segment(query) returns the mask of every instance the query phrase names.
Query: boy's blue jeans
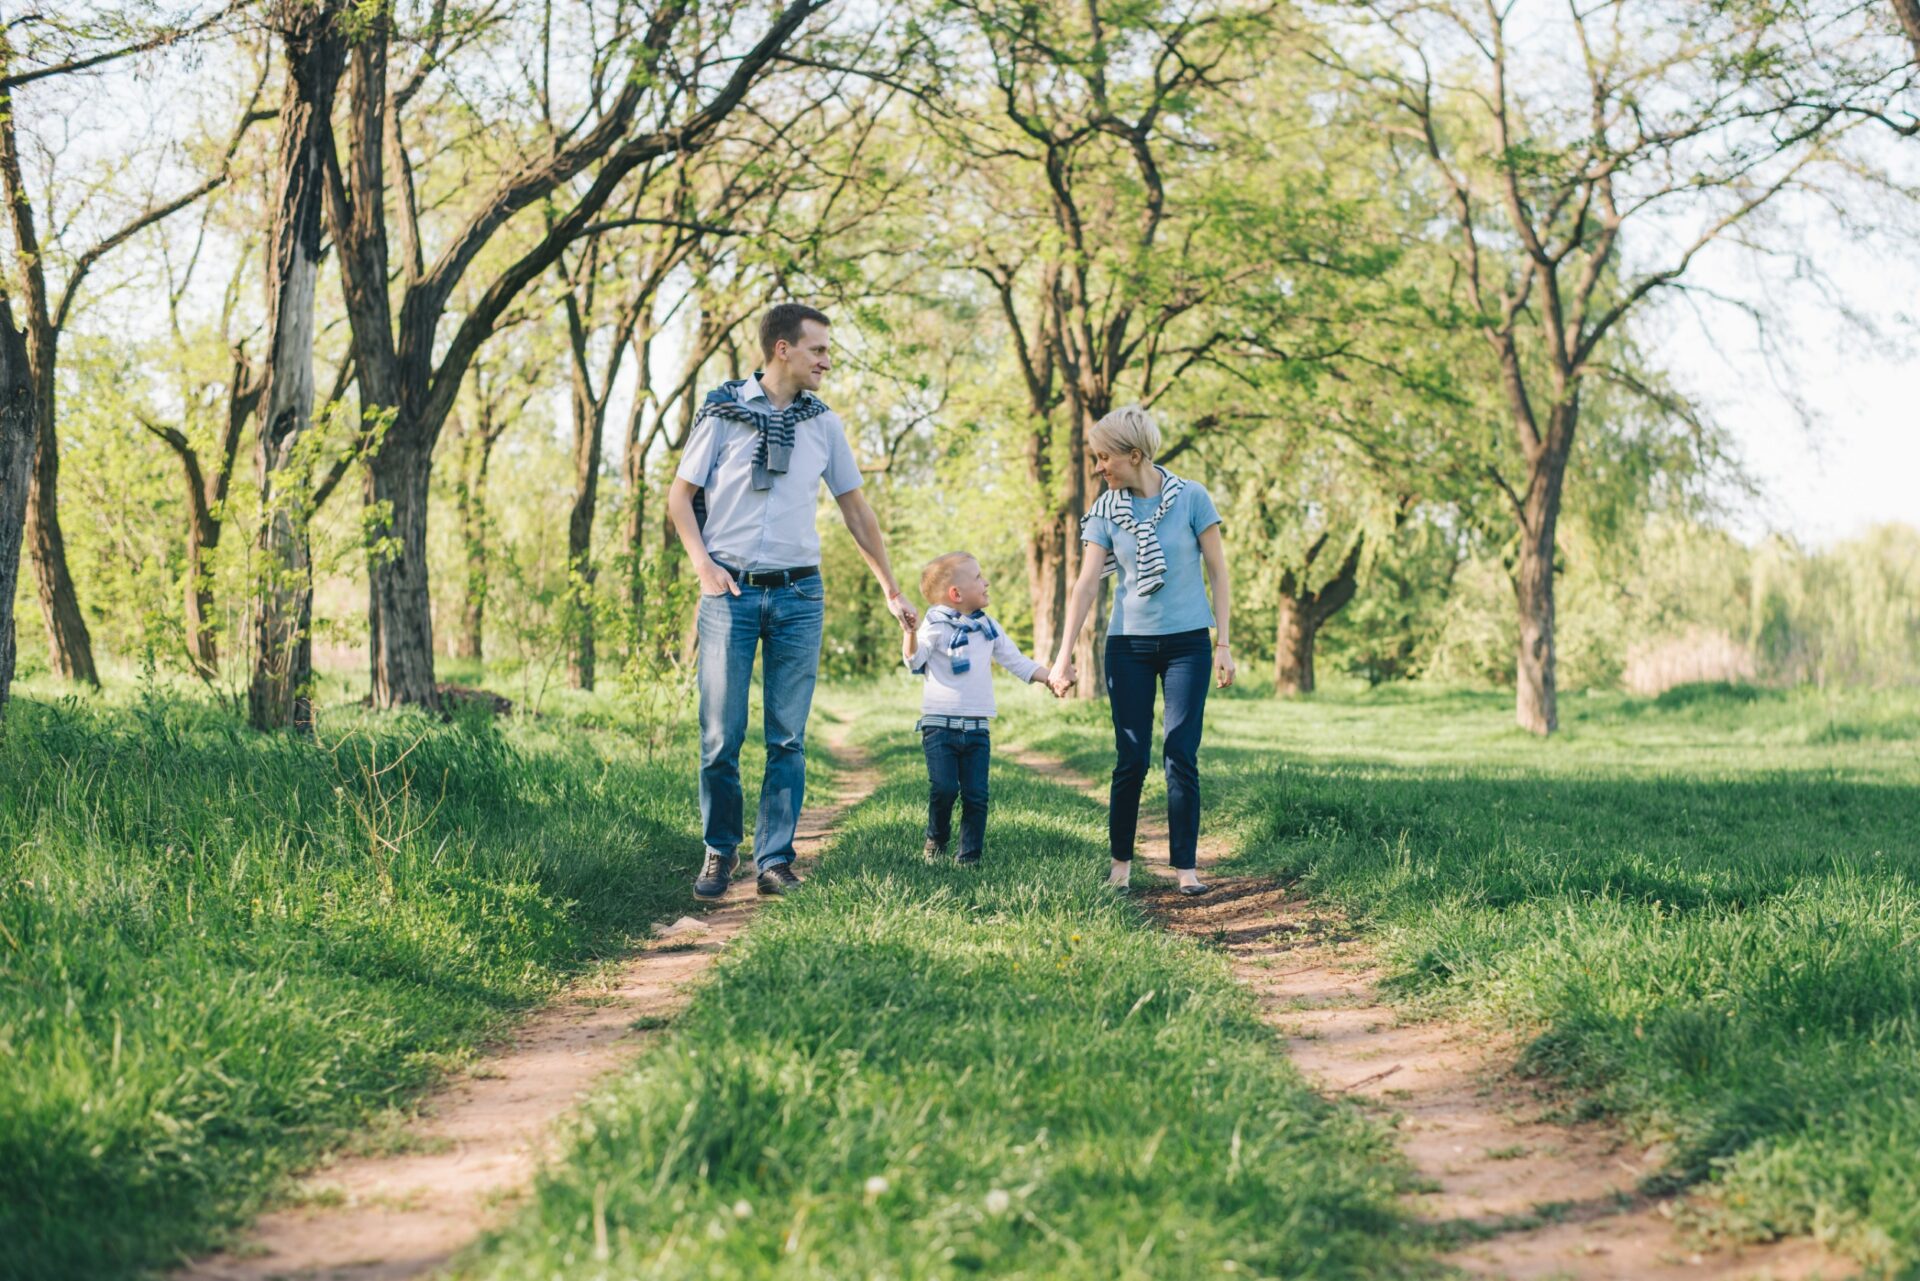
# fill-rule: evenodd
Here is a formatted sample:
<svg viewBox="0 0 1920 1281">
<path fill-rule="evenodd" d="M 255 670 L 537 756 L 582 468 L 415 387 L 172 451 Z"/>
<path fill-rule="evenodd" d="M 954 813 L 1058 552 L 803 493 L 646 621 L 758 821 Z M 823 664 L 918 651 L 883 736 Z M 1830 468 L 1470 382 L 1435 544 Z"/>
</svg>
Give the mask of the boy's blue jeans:
<svg viewBox="0 0 1920 1281">
<path fill-rule="evenodd" d="M 1111 857 L 1116 860 L 1132 859 L 1142 788 L 1149 767 L 1156 684 L 1165 688 L 1163 755 L 1169 810 L 1170 864 L 1178 870 L 1196 867 L 1201 804 L 1197 759 L 1210 676 L 1212 652 L 1209 630 L 1198 629 L 1170 635 L 1109 635 L 1106 648 L 1106 684 L 1115 733 L 1117 758 L 1110 790 L 1109 820 Z"/>
<path fill-rule="evenodd" d="M 755 865 L 760 871 L 794 860 L 793 840 L 805 793 L 805 731 L 817 677 L 824 623 L 824 587 L 818 575 L 783 587 L 740 586 L 740 595 L 703 595 L 699 601 L 697 682 L 701 733 L 700 807 L 706 848 L 733 857 L 743 837 L 743 797 L 737 761 L 747 728 L 749 694 L 756 647 L 762 650 L 766 760 L 754 839 Z"/>
<path fill-rule="evenodd" d="M 950 842 L 952 811 L 956 798 L 961 802 L 960 856 L 976 857 L 982 854 L 989 793 L 990 730 L 965 730 L 928 726 L 921 730 L 929 780 L 928 838 L 944 850 Z"/>
</svg>

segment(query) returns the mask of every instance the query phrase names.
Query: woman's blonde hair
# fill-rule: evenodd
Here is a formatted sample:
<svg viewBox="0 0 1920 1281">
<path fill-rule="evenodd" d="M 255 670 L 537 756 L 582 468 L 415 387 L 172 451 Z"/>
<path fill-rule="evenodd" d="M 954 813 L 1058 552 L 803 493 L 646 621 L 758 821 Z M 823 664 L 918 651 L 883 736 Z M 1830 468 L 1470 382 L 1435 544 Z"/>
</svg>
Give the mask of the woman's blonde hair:
<svg viewBox="0 0 1920 1281">
<path fill-rule="evenodd" d="M 1110 455 L 1124 454 L 1138 449 L 1149 462 L 1156 456 L 1161 444 L 1161 433 L 1150 412 L 1136 403 L 1113 409 L 1090 429 L 1089 440 L 1092 447 Z"/>
</svg>

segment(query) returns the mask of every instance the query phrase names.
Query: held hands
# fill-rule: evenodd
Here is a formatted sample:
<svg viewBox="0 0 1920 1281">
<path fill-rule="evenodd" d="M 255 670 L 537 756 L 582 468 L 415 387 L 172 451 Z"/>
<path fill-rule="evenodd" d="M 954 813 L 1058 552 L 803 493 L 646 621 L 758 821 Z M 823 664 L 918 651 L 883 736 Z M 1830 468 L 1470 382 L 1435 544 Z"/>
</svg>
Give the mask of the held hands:
<svg viewBox="0 0 1920 1281">
<path fill-rule="evenodd" d="M 1055 665 L 1047 679 L 1047 684 L 1056 698 L 1064 698 L 1076 682 L 1077 676 L 1071 657 Z"/>
<path fill-rule="evenodd" d="M 1217 687 L 1223 689 L 1230 687 L 1234 681 L 1236 673 L 1236 666 L 1227 645 L 1216 645 L 1213 652 L 1214 670 Z"/>
<path fill-rule="evenodd" d="M 887 608 L 905 630 L 910 633 L 916 630 L 919 620 L 918 613 L 903 594 L 897 591 L 887 598 Z"/>
</svg>

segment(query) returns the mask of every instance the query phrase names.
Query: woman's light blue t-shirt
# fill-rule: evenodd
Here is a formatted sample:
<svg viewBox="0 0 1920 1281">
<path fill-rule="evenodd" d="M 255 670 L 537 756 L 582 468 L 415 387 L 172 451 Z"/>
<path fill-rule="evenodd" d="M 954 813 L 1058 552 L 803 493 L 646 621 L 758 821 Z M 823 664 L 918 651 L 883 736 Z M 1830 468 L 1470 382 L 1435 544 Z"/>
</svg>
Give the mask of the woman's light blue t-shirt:
<svg viewBox="0 0 1920 1281">
<path fill-rule="evenodd" d="M 1164 635 L 1211 627 L 1214 620 L 1205 585 L 1199 539 L 1201 532 L 1222 521 L 1209 492 L 1197 482 L 1183 479 L 1183 488 L 1155 529 L 1167 564 L 1163 586 L 1151 595 L 1142 596 L 1135 591 L 1136 539 L 1103 517 L 1087 517 L 1080 532 L 1084 542 L 1114 550 L 1118 564 L 1109 629 L 1109 635 Z M 1131 497 L 1134 520 L 1143 522 L 1151 518 L 1161 502 L 1159 497 Z"/>
</svg>

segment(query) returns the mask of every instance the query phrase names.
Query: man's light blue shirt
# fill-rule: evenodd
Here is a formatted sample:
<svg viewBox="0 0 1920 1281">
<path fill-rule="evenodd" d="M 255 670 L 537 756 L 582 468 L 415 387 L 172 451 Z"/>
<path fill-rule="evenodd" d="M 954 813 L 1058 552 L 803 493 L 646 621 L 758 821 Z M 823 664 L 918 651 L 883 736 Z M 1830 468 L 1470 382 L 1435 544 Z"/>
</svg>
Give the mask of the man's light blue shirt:
<svg viewBox="0 0 1920 1281">
<path fill-rule="evenodd" d="M 1183 479 L 1183 488 L 1155 528 L 1165 559 L 1166 571 L 1162 588 L 1146 597 L 1136 593 L 1137 540 L 1103 517 L 1088 517 L 1081 528 L 1083 542 L 1114 551 L 1118 564 L 1109 629 L 1109 635 L 1165 635 L 1212 627 L 1214 620 L 1205 585 L 1198 535 L 1222 521 L 1208 491 L 1199 482 Z M 1161 500 L 1130 495 L 1133 518 L 1139 523 L 1151 519 Z"/>
<path fill-rule="evenodd" d="M 818 565 L 821 544 L 816 520 L 818 491 L 822 479 L 836 499 L 862 485 L 862 478 L 842 421 L 830 410 L 795 425 L 795 440 L 787 472 L 773 475 L 770 488 L 756 491 L 751 480 L 759 433 L 753 425 L 710 414 L 699 423 L 684 448 L 676 476 L 704 490 L 707 514 L 702 536 L 712 558 L 736 569 L 755 572 Z M 755 376 L 747 378 L 737 392 L 738 401 L 771 409 L 771 402 Z"/>
</svg>

